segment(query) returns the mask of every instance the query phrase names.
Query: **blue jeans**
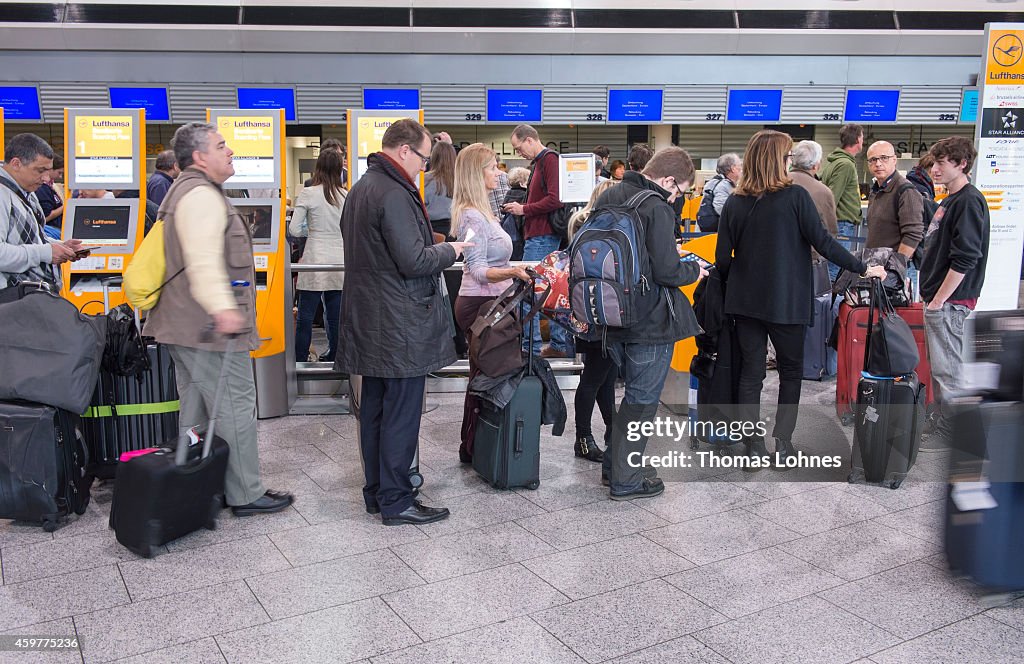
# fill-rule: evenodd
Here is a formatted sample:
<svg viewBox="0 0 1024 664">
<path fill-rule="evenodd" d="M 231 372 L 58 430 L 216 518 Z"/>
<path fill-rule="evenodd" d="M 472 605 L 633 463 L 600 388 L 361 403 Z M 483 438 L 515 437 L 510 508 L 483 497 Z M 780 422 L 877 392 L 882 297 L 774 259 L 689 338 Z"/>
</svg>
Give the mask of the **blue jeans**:
<svg viewBox="0 0 1024 664">
<path fill-rule="evenodd" d="M 523 256 L 524 261 L 538 262 L 559 248 L 560 238 L 554 235 L 546 235 L 529 238 L 525 242 Z M 571 355 L 572 345 L 567 333 L 562 327 L 552 323 L 550 327 L 550 344 L 553 350 L 560 351 L 567 356 Z M 533 354 L 540 354 L 542 341 L 539 322 L 537 320 L 533 326 Z M 527 349 L 527 339 L 524 339 L 523 349 Z"/>
<path fill-rule="evenodd" d="M 648 438 L 638 428 L 640 423 L 651 421 L 657 412 L 660 397 L 671 362 L 674 344 L 645 345 L 628 343 L 611 345 L 608 350 L 611 357 L 621 369 L 625 382 L 625 394 L 619 410 L 613 420 L 613 429 L 603 461 L 603 470 L 610 478 L 611 489 L 617 492 L 634 490 L 640 487 L 644 478 L 652 478 L 657 475 L 652 467 L 640 467 L 638 455 L 644 454 Z"/>
<path fill-rule="evenodd" d="M 318 305 L 322 300 L 324 305 L 324 321 L 327 332 L 329 347 L 328 351 L 320 357 L 321 361 L 333 362 L 338 348 L 342 294 L 341 290 L 321 291 L 314 291 L 298 290 L 298 317 L 296 327 L 295 348 L 296 362 L 304 362 L 308 360 L 312 334 L 312 327 Z"/>
<path fill-rule="evenodd" d="M 860 237 L 861 226 L 848 221 L 839 220 L 837 224 L 839 236 L 856 237 Z M 841 245 L 852 252 L 863 247 L 863 243 L 854 243 L 847 240 L 838 239 Z M 829 271 L 830 279 L 834 284 L 841 268 L 837 265 L 830 262 L 828 267 Z"/>
</svg>

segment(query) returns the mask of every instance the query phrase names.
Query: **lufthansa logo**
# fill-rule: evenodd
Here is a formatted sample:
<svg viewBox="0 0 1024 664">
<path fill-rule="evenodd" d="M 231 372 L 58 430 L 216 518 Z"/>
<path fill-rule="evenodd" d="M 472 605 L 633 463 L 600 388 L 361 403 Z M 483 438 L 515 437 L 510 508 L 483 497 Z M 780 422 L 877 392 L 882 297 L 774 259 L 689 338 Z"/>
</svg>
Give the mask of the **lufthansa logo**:
<svg viewBox="0 0 1024 664">
<path fill-rule="evenodd" d="M 1024 44 L 1022 44 L 1021 39 L 1014 34 L 1005 34 L 994 43 L 991 54 L 994 61 L 1001 66 L 1007 68 L 1014 66 L 1019 62 L 1024 54 Z"/>
</svg>

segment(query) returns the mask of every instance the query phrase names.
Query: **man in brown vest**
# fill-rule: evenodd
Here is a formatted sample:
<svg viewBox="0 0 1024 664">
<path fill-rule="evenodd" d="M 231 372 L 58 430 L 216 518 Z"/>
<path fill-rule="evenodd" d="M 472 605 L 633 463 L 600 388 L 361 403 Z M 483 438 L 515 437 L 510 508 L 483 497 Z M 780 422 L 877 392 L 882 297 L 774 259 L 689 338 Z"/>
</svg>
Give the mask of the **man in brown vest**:
<svg viewBox="0 0 1024 664">
<path fill-rule="evenodd" d="M 181 406 L 179 423 L 183 429 L 205 425 L 214 415 L 210 413 L 222 365 L 227 362 L 227 376 L 217 418 L 217 434 L 227 442 L 230 452 L 225 482 L 225 498 L 236 516 L 278 512 L 288 507 L 294 500 L 290 494 L 265 490 L 259 476 L 256 417 L 256 393 L 249 352 L 260 346 L 255 323 L 255 280 L 251 238 L 247 227 L 220 188 L 224 181 L 233 175 L 232 151 L 212 124 L 189 123 L 177 130 L 170 143 L 182 172 L 169 189 L 159 212 L 164 224 L 166 275 L 170 275 L 145 325 L 145 333 L 167 346 L 174 361 Z M 229 354 L 227 337 L 238 335 Z"/>
</svg>

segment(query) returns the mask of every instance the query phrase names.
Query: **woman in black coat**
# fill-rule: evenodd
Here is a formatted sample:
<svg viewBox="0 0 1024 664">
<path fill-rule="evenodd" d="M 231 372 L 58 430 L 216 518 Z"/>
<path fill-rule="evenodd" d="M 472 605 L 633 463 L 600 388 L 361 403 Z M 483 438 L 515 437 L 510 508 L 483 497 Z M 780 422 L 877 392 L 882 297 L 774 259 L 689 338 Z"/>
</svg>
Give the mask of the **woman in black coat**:
<svg viewBox="0 0 1024 664">
<path fill-rule="evenodd" d="M 808 191 L 793 184 L 787 173 L 793 140 L 787 134 L 765 129 L 751 137 L 744 156 L 744 170 L 733 195 L 729 197 L 721 213 L 715 263 L 726 286 L 725 312 L 735 317 L 742 362 L 739 386 L 740 413 L 743 422 L 758 422 L 761 393 L 766 372 L 767 342 L 769 337 L 776 348 L 780 387 L 773 435 L 776 439 L 776 465 L 785 469 L 785 458 L 797 453 L 792 444 L 801 389 L 804 339 L 807 326 L 813 322 L 813 302 L 812 247 L 832 262 L 849 271 L 868 276 L 885 276 L 883 267 L 870 268 L 844 248 L 825 230 Z M 751 457 L 768 457 L 764 436 L 754 435 L 745 441 Z M 759 470 L 761 465 L 750 465 L 747 470 Z"/>
</svg>

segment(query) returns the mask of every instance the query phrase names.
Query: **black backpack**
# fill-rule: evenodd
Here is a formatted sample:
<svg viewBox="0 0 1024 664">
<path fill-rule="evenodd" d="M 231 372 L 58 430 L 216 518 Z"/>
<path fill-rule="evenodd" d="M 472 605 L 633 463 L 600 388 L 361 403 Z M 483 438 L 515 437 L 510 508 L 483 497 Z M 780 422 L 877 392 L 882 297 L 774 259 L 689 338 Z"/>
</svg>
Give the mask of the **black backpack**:
<svg viewBox="0 0 1024 664">
<path fill-rule="evenodd" d="M 710 191 L 706 189 L 697 213 L 696 221 L 702 232 L 717 232 L 719 224 L 720 216 L 714 209 L 714 193 L 717 188 L 726 179 L 722 176 L 718 175 L 714 177 L 719 181 L 714 185 Z"/>
<path fill-rule="evenodd" d="M 922 210 L 922 216 L 923 232 L 922 237 L 915 249 L 911 259 L 918 270 L 923 267 L 925 238 L 924 236 L 927 232 L 932 219 L 939 207 L 938 202 L 919 191 L 914 184 L 908 182 L 903 185 L 897 190 L 895 198 L 896 212 L 896 218 L 898 218 L 898 212 L 899 202 L 904 191 L 911 190 L 915 190 L 921 195 L 923 203 Z"/>
</svg>

